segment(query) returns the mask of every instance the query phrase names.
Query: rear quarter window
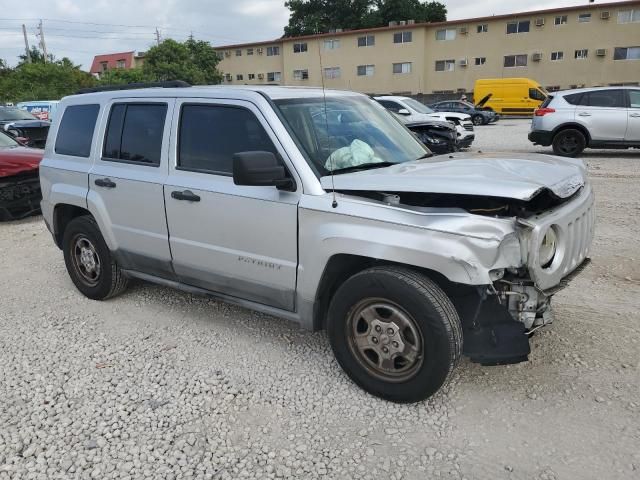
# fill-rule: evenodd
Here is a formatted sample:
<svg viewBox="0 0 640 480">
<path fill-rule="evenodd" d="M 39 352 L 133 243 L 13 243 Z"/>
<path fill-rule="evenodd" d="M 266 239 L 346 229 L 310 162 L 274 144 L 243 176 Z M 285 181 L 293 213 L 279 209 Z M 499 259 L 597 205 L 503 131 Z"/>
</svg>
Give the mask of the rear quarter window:
<svg viewBox="0 0 640 480">
<path fill-rule="evenodd" d="M 567 103 L 571 104 L 572 105 L 579 105 L 582 97 L 584 93 L 576 93 L 574 94 L 566 95 L 563 97 Z M 554 97 L 550 97 L 548 98 L 552 98 Z M 543 106 L 545 106 L 544 103 Z"/>
<path fill-rule="evenodd" d="M 88 104 L 86 105 L 73 105 L 66 108 L 63 114 L 58 131 L 55 146 L 55 152 L 59 154 L 81 157 L 90 157 L 91 146 L 97 118 L 101 106 L 97 104 Z"/>
</svg>

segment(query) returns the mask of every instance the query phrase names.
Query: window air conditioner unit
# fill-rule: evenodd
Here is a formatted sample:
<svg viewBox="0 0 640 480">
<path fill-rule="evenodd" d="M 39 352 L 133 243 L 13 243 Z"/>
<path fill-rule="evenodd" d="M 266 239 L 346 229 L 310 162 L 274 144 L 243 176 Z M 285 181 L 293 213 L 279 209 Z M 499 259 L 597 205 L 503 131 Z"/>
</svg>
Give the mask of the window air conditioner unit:
<svg viewBox="0 0 640 480">
<path fill-rule="evenodd" d="M 459 29 L 460 33 L 461 34 L 465 34 L 465 36 L 468 32 L 468 31 L 467 27 L 462 27 Z"/>
<path fill-rule="evenodd" d="M 396 21 L 389 21 L 388 26 L 390 27 L 397 26 L 398 24 L 398 22 Z"/>
<path fill-rule="evenodd" d="M 542 58 L 542 53 L 533 53 L 532 56 L 532 60 L 535 61 L 540 61 Z"/>
<path fill-rule="evenodd" d="M 399 21 L 398 24 L 402 26 L 405 25 L 406 25 L 406 21 L 402 20 L 403 21 Z"/>
<path fill-rule="evenodd" d="M 407 25 L 411 25 L 415 24 L 415 19 L 411 19 L 407 20 Z"/>
<path fill-rule="evenodd" d="M 459 66 L 466 67 L 468 64 L 468 60 L 465 58 L 459 60 Z"/>
<path fill-rule="evenodd" d="M 262 54 L 263 52 L 263 48 L 257 48 L 257 50 L 256 50 L 258 54 Z"/>
<path fill-rule="evenodd" d="M 606 56 L 606 49 L 596 49 L 596 56 L 600 56 L 601 57 Z"/>
<path fill-rule="evenodd" d="M 610 12 L 608 11 L 602 11 L 600 14 L 600 18 L 604 20 L 608 20 L 610 17 Z"/>
<path fill-rule="evenodd" d="M 263 78 L 264 80 L 264 74 L 262 73 L 258 73 L 257 75 L 258 79 L 262 80 Z"/>
<path fill-rule="evenodd" d="M 543 18 L 537 18 L 535 22 L 535 25 L 538 27 L 540 27 L 544 25 L 545 23 L 545 19 Z"/>
</svg>

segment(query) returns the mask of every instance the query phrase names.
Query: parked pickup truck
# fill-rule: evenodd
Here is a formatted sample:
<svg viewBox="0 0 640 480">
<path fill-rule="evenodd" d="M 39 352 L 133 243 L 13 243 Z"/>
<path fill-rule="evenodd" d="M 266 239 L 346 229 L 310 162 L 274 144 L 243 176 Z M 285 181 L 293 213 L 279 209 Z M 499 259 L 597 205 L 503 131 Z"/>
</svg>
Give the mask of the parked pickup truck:
<svg viewBox="0 0 640 480">
<path fill-rule="evenodd" d="M 91 299 L 104 300 L 123 291 L 132 277 L 196 293 L 208 294 L 259 311 L 290 319 L 311 330 L 325 329 L 338 362 L 353 381 L 372 394 L 397 402 L 414 402 L 431 396 L 449 379 L 463 353 L 483 365 L 525 361 L 530 353 L 528 334 L 551 322 L 550 298 L 586 264 L 594 229 L 594 199 L 582 161 L 548 156 L 472 155 L 463 152 L 436 158 L 384 108 L 364 95 L 350 92 L 268 86 L 192 87 L 177 85 L 143 89 L 91 91 L 63 98 L 40 166 L 43 217 L 63 255 L 68 272 L 77 289 Z"/>
</svg>

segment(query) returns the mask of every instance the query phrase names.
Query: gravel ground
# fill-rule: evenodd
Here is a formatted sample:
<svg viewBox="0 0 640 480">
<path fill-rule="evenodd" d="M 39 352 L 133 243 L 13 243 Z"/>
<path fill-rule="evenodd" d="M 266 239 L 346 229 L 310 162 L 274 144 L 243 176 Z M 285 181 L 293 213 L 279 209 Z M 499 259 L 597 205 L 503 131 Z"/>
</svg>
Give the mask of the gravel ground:
<svg viewBox="0 0 640 480">
<path fill-rule="evenodd" d="M 513 366 L 481 367 L 463 360 L 451 384 L 429 401 L 414 405 L 397 405 L 373 398 L 354 386 L 335 363 L 324 333 L 308 333 L 287 322 L 211 300 L 139 282 L 123 295 L 107 302 L 93 302 L 79 295 L 67 276 L 62 258 L 39 217 L 0 225 L 1 296 L 0 301 L 0 479 L 268 478 L 455 479 L 640 479 L 640 189 L 640 152 L 586 152 L 585 156 L 598 198 L 598 223 L 591 267 L 555 298 L 556 323 L 533 338 L 531 361 Z M 475 149 L 549 152 L 526 141 L 527 121 L 503 119 L 498 125 L 478 127 Z"/>
</svg>

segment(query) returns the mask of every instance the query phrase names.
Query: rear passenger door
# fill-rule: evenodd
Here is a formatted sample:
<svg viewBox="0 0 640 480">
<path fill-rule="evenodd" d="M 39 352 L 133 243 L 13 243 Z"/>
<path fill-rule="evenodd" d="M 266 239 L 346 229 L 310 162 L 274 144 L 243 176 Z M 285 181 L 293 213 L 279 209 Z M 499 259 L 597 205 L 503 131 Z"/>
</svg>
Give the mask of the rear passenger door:
<svg viewBox="0 0 640 480">
<path fill-rule="evenodd" d="M 627 128 L 627 118 L 626 97 L 623 89 L 604 89 L 585 92 L 576 108 L 575 117 L 576 121 L 584 125 L 588 130 L 593 141 L 620 141 L 624 140 Z"/>
<path fill-rule="evenodd" d="M 629 141 L 640 142 L 640 89 L 627 89 L 628 99 L 628 119 L 627 130 L 625 140 Z"/>
<path fill-rule="evenodd" d="M 174 269 L 181 282 L 232 296 L 287 310 L 293 310 L 297 267 L 297 207 L 300 191 L 285 191 L 269 186 L 235 186 L 232 176 L 232 158 L 235 153 L 246 151 L 271 151 L 282 161 L 289 172 L 293 171 L 284 151 L 259 110 L 251 102 L 231 100 L 184 100 L 177 101 L 173 132 L 177 132 L 172 141 L 170 173 L 164 190 L 168 228 Z"/>
<path fill-rule="evenodd" d="M 106 223 L 101 230 L 112 237 L 112 243 L 115 247 L 114 255 L 122 267 L 166 278 L 173 278 L 164 204 L 163 186 L 169 173 L 167 155 L 169 143 L 170 121 L 175 99 L 147 99 L 118 99 L 108 103 L 100 131 L 105 133 L 101 139 L 101 153 L 90 172 L 88 202 L 90 210 L 97 212 L 96 218 Z"/>
</svg>

